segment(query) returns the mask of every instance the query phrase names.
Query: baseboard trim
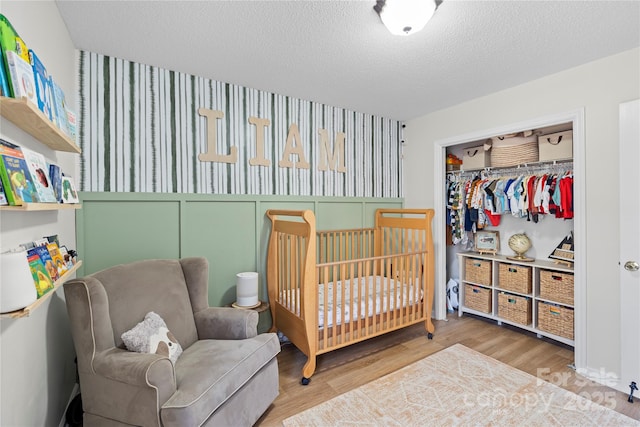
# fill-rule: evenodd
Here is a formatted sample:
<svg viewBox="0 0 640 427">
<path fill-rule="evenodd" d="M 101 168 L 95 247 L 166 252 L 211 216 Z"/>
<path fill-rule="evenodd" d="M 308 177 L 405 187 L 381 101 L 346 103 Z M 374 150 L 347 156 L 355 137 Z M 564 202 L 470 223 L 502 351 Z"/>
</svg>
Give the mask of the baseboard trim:
<svg viewBox="0 0 640 427">
<path fill-rule="evenodd" d="M 586 378 L 597 383 L 622 392 L 624 393 L 626 386 L 618 375 L 612 372 L 607 372 L 603 369 L 583 368 L 578 368 L 575 372 Z"/>
</svg>

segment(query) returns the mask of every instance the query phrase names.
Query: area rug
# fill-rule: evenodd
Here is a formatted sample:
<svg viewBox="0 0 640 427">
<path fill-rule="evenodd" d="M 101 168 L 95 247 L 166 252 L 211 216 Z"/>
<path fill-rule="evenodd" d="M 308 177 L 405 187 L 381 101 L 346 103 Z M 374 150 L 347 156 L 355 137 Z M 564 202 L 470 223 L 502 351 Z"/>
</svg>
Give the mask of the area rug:
<svg viewBox="0 0 640 427">
<path fill-rule="evenodd" d="M 477 425 L 508 426 L 524 425 L 529 426 L 640 426 L 639 422 L 575 394 L 460 345 L 456 344 L 399 370 L 288 418 L 283 421 L 283 426 L 380 426 Z"/>
</svg>

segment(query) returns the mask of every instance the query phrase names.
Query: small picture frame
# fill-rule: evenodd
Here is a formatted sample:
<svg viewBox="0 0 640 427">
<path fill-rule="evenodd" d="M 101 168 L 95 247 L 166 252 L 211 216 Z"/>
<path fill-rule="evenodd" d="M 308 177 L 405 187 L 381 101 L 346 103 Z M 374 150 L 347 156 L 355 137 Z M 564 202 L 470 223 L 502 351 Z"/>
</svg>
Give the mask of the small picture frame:
<svg viewBox="0 0 640 427">
<path fill-rule="evenodd" d="M 481 254 L 485 253 L 494 255 L 498 252 L 500 240 L 498 231 L 489 231 L 483 230 L 481 231 L 477 231 L 475 235 L 475 251 Z"/>
<path fill-rule="evenodd" d="M 67 176 L 61 176 L 61 196 L 62 203 L 66 203 L 70 204 L 79 203 L 79 200 L 75 186 L 72 178 Z"/>
</svg>

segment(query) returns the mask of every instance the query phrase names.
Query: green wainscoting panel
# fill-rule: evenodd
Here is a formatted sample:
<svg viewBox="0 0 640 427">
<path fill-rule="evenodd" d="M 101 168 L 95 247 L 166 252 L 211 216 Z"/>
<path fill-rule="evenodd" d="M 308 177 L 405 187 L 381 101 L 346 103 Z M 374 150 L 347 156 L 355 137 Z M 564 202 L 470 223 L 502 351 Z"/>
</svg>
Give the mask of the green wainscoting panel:
<svg viewBox="0 0 640 427">
<path fill-rule="evenodd" d="M 344 202 L 340 203 L 326 202 L 319 202 L 316 214 L 317 230 L 324 230 L 345 229 L 358 228 L 362 228 L 363 224 L 363 204 L 354 202 L 352 203 Z"/>
<path fill-rule="evenodd" d="M 375 214 L 377 209 L 392 209 L 401 208 L 402 206 L 397 205 L 393 205 L 385 203 L 379 203 L 373 202 L 367 204 L 364 208 L 365 213 L 364 214 L 364 222 L 363 227 L 373 227 L 375 224 Z"/>
<path fill-rule="evenodd" d="M 203 256 L 209 260 L 210 280 L 209 304 L 217 306 L 221 302 L 235 302 L 235 279 L 238 272 L 257 271 L 257 264 L 255 255 L 256 239 L 255 203 L 251 202 L 217 201 L 188 201 L 184 203 L 182 212 L 181 257 Z"/>
<path fill-rule="evenodd" d="M 95 201 L 83 202 L 82 215 L 76 215 L 83 220 L 77 222 L 78 255 L 83 261 L 84 273 L 92 273 L 118 264 L 153 258 L 178 258 L 180 254 L 180 206 L 178 201 L 134 201 L 130 200 L 110 201 Z"/>
<path fill-rule="evenodd" d="M 265 215 L 267 209 L 310 210 L 315 212 L 319 230 L 373 226 L 375 210 L 379 208 L 401 208 L 404 200 L 397 198 L 360 198 L 224 195 L 145 193 L 102 193 L 80 192 L 83 209 L 76 211 L 78 257 L 84 261 L 77 275 L 86 275 L 118 264 L 153 258 L 175 259 L 193 256 L 203 256 L 208 259 L 210 267 L 209 302 L 213 306 L 228 305 L 235 301 L 235 274 L 245 271 L 258 271 L 260 278 L 260 299 L 266 299 L 266 255 L 271 224 Z M 265 331 L 271 326 L 270 313 L 264 312 L 260 316 L 259 331 Z"/>
</svg>

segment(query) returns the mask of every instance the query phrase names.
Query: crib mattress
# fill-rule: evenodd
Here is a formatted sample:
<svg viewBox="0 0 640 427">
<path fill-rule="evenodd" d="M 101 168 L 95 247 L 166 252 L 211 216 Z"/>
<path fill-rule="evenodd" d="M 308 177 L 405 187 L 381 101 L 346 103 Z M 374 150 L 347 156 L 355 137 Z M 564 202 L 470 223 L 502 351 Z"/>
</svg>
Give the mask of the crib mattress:
<svg viewBox="0 0 640 427">
<path fill-rule="evenodd" d="M 334 326 L 334 311 L 335 313 L 335 324 L 347 323 L 358 318 L 362 319 L 366 317 L 414 304 L 414 299 L 418 301 L 422 300 L 423 294 L 420 280 L 416 279 L 409 283 L 404 283 L 400 281 L 382 276 L 368 276 L 342 281 L 328 282 L 326 294 L 324 284 L 318 284 L 318 303 L 319 307 L 318 320 L 318 327 L 322 329 L 325 325 L 325 305 L 326 307 L 326 327 Z M 296 290 L 296 307 L 300 307 L 298 296 L 298 290 Z M 343 285 L 345 287 L 344 302 L 342 292 Z M 334 302 L 334 290 L 337 286 L 336 293 Z M 299 309 L 296 315 L 300 316 Z M 356 282 L 353 286 L 352 281 Z"/>
</svg>

